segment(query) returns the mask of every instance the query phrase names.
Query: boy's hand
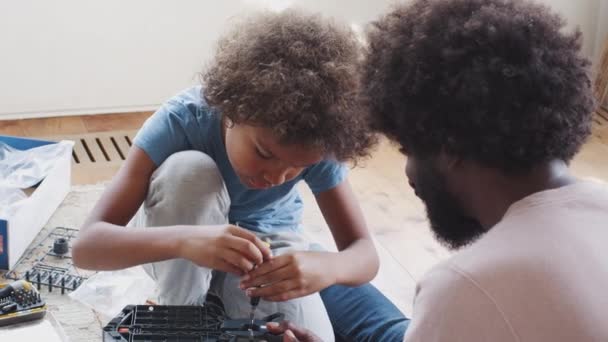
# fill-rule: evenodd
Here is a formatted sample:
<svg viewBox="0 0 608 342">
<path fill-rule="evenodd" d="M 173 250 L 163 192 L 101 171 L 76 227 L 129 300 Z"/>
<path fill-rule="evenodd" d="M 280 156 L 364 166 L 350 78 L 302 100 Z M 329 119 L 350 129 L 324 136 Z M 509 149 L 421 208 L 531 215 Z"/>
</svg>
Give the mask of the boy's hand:
<svg viewBox="0 0 608 342">
<path fill-rule="evenodd" d="M 286 342 L 322 342 L 322 340 L 311 332 L 303 328 L 300 328 L 287 321 L 280 322 L 282 323 L 269 322 L 266 326 L 269 332 L 276 335 L 280 334 L 284 334 L 283 341 Z"/>
<path fill-rule="evenodd" d="M 247 295 L 253 297 L 261 297 L 265 300 L 270 301 L 283 301 L 308 295 L 319 291 L 329 286 L 334 284 L 333 272 L 326 266 L 331 253 L 323 252 L 295 252 L 274 257 L 260 265 L 254 270 L 250 272 L 242 278 L 240 287 L 247 290 Z"/>
<path fill-rule="evenodd" d="M 272 254 L 269 247 L 253 233 L 242 228 L 231 225 L 217 225 L 215 226 L 193 227 L 183 227 L 187 230 L 182 234 L 178 248 L 180 257 L 191 261 L 200 266 L 231 273 L 238 275 L 243 275 L 250 271 L 254 266 L 254 264 L 261 264 L 265 260 L 269 260 Z"/>
</svg>

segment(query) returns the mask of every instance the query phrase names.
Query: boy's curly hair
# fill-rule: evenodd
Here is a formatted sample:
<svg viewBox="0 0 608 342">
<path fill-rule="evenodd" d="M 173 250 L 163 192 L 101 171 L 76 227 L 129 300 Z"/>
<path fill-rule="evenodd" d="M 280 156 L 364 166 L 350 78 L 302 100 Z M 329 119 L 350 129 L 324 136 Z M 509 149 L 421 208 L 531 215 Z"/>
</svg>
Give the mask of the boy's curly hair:
<svg viewBox="0 0 608 342">
<path fill-rule="evenodd" d="M 281 143 L 298 144 L 317 148 L 323 153 L 341 161 L 350 160 L 356 161 L 359 157 L 366 156 L 376 140 L 376 135 L 370 131 L 367 113 L 358 99 L 360 87 L 359 69 L 361 58 L 361 46 L 352 30 L 324 19 L 320 15 L 307 14 L 297 10 L 287 10 L 280 13 L 262 12 L 241 23 L 219 41 L 215 57 L 202 76 L 204 98 L 233 122 L 272 128 Z"/>
<path fill-rule="evenodd" d="M 516 0 L 418 0 L 406 6 L 399 6 L 371 26 L 368 35 L 369 43 L 363 77 L 367 102 L 375 118 L 375 127 L 399 143 L 406 154 L 433 155 L 442 151 L 512 173 L 527 171 L 538 163 L 558 158 L 568 162 L 578 151 L 590 132 L 591 115 L 594 104 L 588 72 L 589 61 L 580 55 L 581 34 L 578 29 L 572 34 L 563 34 L 564 20 L 542 5 Z"/>
</svg>

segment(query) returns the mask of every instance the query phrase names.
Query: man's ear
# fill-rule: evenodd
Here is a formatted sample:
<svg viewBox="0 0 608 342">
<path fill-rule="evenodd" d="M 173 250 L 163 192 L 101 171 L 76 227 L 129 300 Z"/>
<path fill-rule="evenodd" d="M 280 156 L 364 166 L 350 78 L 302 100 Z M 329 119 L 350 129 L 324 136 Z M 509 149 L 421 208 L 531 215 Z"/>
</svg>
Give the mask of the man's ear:
<svg viewBox="0 0 608 342">
<path fill-rule="evenodd" d="M 453 172 L 462 166 L 463 160 L 462 158 L 449 154 L 444 151 L 439 153 L 437 160 L 438 162 L 439 169 L 445 172 Z"/>
</svg>

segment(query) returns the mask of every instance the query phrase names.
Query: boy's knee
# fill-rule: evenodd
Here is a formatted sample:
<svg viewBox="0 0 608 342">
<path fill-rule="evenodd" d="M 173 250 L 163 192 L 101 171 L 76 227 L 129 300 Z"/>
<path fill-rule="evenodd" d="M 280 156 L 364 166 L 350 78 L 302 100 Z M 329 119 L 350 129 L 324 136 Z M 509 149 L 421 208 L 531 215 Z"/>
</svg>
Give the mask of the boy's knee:
<svg viewBox="0 0 608 342">
<path fill-rule="evenodd" d="M 220 172 L 214 160 L 204 153 L 197 151 L 182 151 L 171 155 L 165 161 L 157 170 L 152 177 L 151 188 L 161 184 L 165 188 L 169 187 L 177 193 L 189 192 L 201 187 L 207 192 L 221 192 L 224 187 L 224 182 Z"/>
<path fill-rule="evenodd" d="M 197 151 L 183 151 L 171 155 L 165 161 L 153 174 L 151 180 L 145 207 L 149 209 L 160 206 L 171 209 L 171 212 L 178 212 L 185 207 L 181 204 L 191 206 L 196 203 L 200 206 L 201 212 L 208 211 L 216 207 L 222 214 L 227 214 L 230 203 L 229 196 L 220 172 L 214 160 L 204 153 Z M 193 217 L 199 214 L 191 213 Z"/>
<path fill-rule="evenodd" d="M 194 181 L 203 178 L 211 177 L 219 181 L 223 181 L 219 170 L 214 160 L 204 153 L 199 151 L 190 150 L 175 153 L 169 156 L 157 170 L 157 176 L 165 176 L 178 181 Z"/>
</svg>

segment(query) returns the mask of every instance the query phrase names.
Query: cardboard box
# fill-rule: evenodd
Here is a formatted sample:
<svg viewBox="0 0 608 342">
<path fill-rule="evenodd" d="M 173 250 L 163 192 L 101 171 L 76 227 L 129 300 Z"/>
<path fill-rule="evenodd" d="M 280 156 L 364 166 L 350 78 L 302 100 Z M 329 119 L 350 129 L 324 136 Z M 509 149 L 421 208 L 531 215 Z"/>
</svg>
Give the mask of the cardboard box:
<svg viewBox="0 0 608 342">
<path fill-rule="evenodd" d="M 31 194 L 11 217 L 0 217 L 0 270 L 9 270 L 15 265 L 26 249 L 64 199 L 70 189 L 71 181 L 71 148 L 69 153 L 62 154 L 56 161 L 47 176 L 38 185 Z M 24 150 L 55 143 L 50 141 L 4 136 L 0 136 L 0 140 L 17 149 Z"/>
</svg>

